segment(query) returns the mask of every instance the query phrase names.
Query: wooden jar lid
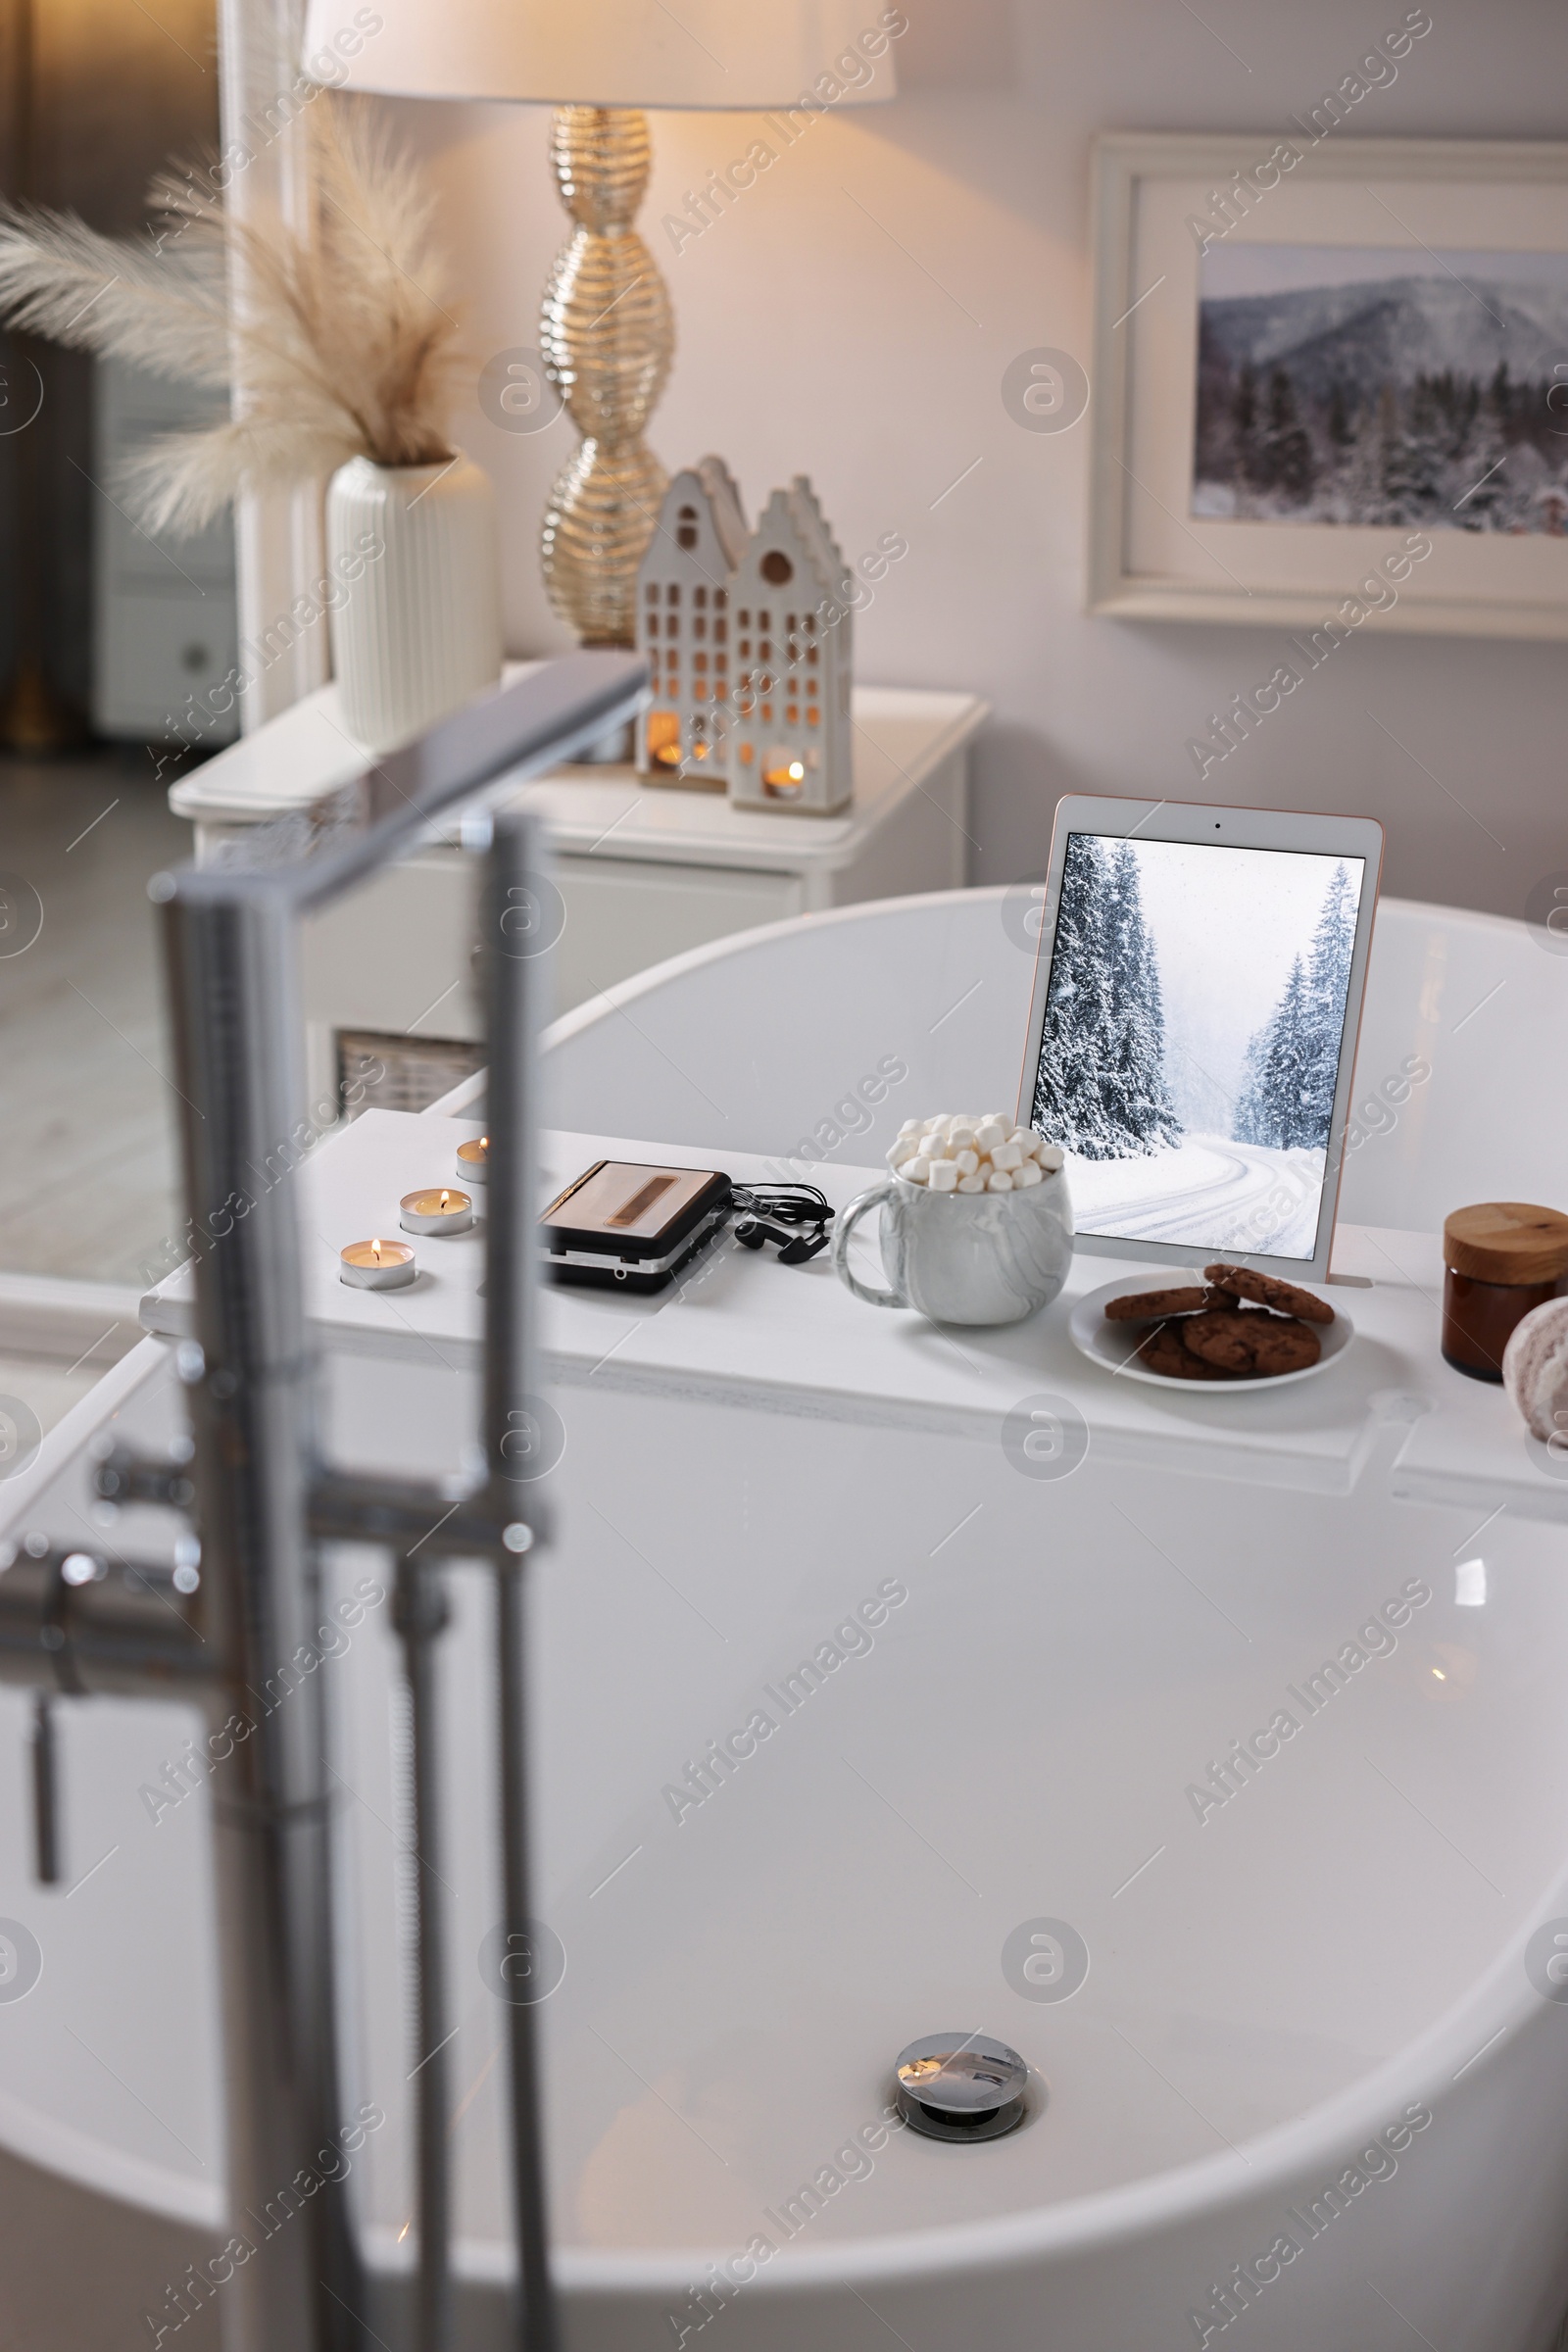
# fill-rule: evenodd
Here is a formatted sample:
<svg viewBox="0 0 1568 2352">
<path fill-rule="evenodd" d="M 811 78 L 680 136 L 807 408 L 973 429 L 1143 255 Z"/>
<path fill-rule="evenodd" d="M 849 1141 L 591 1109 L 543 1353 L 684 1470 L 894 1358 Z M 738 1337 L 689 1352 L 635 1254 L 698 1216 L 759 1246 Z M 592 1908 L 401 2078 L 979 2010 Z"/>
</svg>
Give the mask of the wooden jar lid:
<svg viewBox="0 0 1568 2352">
<path fill-rule="evenodd" d="M 1549 1283 L 1568 1275 L 1568 1215 L 1548 1208 L 1517 1202 L 1493 1202 L 1465 1206 L 1450 1213 L 1444 1225 L 1444 1253 L 1446 1266 L 1461 1276 L 1480 1281 L 1514 1286 Z"/>
</svg>

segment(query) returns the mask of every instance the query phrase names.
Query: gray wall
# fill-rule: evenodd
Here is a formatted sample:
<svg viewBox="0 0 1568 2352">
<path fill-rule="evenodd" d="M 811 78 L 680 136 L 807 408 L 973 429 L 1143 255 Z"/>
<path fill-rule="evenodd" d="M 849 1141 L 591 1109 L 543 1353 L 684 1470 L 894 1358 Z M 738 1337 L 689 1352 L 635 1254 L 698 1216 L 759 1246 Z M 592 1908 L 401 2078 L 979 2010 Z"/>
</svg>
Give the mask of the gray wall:
<svg viewBox="0 0 1568 2352">
<path fill-rule="evenodd" d="M 1177 0 L 905 0 L 912 29 L 896 45 L 902 95 L 893 105 L 824 120 L 714 226 L 675 255 L 659 223 L 710 168 L 743 151 L 751 132 L 740 117 L 656 117 L 656 178 L 640 221 L 676 299 L 680 351 L 652 439 L 671 468 L 713 447 L 729 457 L 751 507 L 798 468 L 811 473 L 851 560 L 896 529 L 911 544 L 858 627 L 858 672 L 865 680 L 960 686 L 986 694 L 997 713 L 976 757 L 974 879 L 1006 879 L 1042 867 L 1055 796 L 1072 789 L 1200 798 L 1184 746 L 1207 712 L 1255 678 L 1266 630 L 1092 620 L 1081 610 L 1088 436 L 1024 433 L 1003 412 L 999 379 L 1015 353 L 1044 344 L 1089 356 L 1088 152 L 1097 127 L 1279 132 L 1403 15 L 1404 0 L 1203 0 L 1197 14 Z M 1389 827 L 1388 887 L 1405 894 L 1518 913 L 1537 875 L 1568 864 L 1562 749 L 1568 704 L 1560 646 L 1373 635 L 1370 628 L 1223 770 L 1227 800 L 1370 811 Z M 399 104 L 399 120 L 440 171 L 462 279 L 471 290 L 474 356 L 537 343 L 537 290 L 563 230 L 545 161 L 545 112 Z M 1562 136 L 1568 77 L 1568 15 L 1557 0 L 1429 0 L 1435 27 L 1354 119 L 1361 135 Z M 460 433 L 503 486 L 512 647 L 533 653 L 564 643 L 538 585 L 534 541 L 544 490 L 570 444 L 564 419 L 534 437 L 505 435 L 474 411 Z"/>
</svg>

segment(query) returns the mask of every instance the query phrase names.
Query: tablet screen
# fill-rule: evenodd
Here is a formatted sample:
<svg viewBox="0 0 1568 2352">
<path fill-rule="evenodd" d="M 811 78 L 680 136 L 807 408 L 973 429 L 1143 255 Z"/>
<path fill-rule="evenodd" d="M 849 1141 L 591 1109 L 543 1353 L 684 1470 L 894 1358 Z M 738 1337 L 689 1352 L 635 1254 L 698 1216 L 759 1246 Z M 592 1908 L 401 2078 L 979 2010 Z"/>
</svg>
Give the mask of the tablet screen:
<svg viewBox="0 0 1568 2352">
<path fill-rule="evenodd" d="M 1121 838 L 1073 831 L 1067 841 L 1033 1104 L 1033 1124 L 1064 1147 L 1078 1231 L 1112 1238 L 1309 1259 L 1315 1245 L 1365 860 L 1354 857 Z"/>
</svg>

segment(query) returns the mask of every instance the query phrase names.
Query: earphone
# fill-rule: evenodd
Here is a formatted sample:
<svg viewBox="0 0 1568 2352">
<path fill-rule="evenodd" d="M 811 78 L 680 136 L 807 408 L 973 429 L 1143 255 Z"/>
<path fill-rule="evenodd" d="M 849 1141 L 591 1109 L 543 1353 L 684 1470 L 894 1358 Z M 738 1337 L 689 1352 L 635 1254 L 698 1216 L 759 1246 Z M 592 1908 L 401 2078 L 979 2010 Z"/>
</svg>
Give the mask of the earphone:
<svg viewBox="0 0 1568 2352">
<path fill-rule="evenodd" d="M 771 1241 L 779 1246 L 778 1263 L 795 1266 L 808 1261 L 828 1245 L 834 1213 L 819 1189 L 800 1182 L 772 1186 L 734 1186 L 733 1202 L 740 1213 L 733 1232 L 740 1246 L 756 1251 Z"/>
</svg>

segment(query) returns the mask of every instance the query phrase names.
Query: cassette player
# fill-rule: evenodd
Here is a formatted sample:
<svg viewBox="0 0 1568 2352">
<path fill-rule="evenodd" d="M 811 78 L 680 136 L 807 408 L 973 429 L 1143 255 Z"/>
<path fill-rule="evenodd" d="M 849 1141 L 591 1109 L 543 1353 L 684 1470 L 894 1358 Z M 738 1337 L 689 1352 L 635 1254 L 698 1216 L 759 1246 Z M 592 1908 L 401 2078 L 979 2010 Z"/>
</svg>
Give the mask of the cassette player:
<svg viewBox="0 0 1568 2352">
<path fill-rule="evenodd" d="M 735 1203 L 730 1178 L 718 1171 L 601 1159 L 572 1181 L 540 1214 L 545 1265 L 555 1283 L 649 1294 L 662 1290 L 724 1230 Z"/>
</svg>

